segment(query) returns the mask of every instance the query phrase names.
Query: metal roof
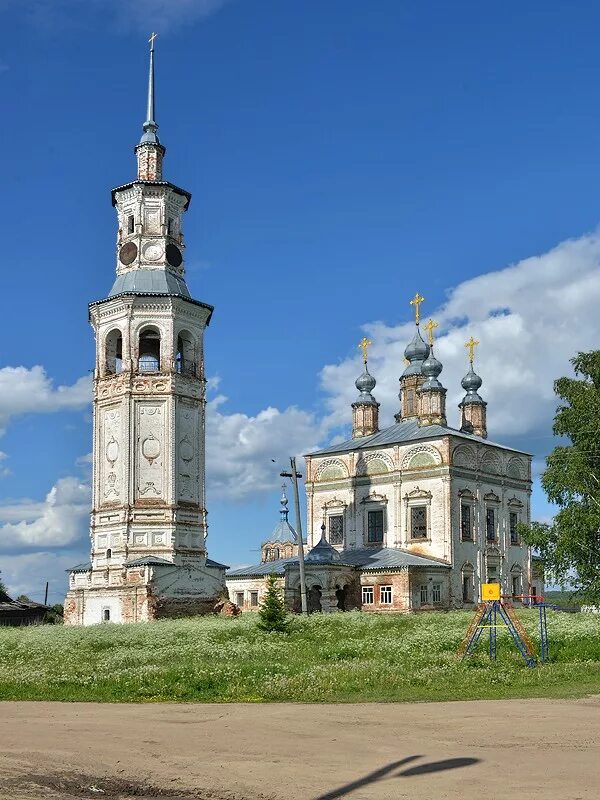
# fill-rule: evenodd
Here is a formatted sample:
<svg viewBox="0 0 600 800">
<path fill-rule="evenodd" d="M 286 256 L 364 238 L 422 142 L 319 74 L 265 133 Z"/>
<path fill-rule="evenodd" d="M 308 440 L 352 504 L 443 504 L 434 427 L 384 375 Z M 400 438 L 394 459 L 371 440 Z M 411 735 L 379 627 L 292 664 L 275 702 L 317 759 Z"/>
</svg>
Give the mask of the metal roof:
<svg viewBox="0 0 600 800">
<path fill-rule="evenodd" d="M 157 565 L 177 566 L 172 561 L 156 556 L 146 556 L 124 562 L 123 567 L 132 567 Z"/>
<path fill-rule="evenodd" d="M 171 188 L 176 193 L 182 196 L 187 200 L 184 209 L 186 211 L 191 200 L 191 193 L 178 187 L 170 182 L 162 180 L 144 180 L 138 179 L 119 186 L 113 189 L 111 193 L 112 203 L 113 207 L 116 203 L 116 193 L 136 185 L 145 186 L 162 186 Z"/>
<path fill-rule="evenodd" d="M 383 547 L 375 549 L 371 548 L 364 548 L 356 550 L 345 550 L 340 554 L 343 561 L 358 567 L 363 571 L 375 571 L 387 569 L 398 569 L 411 566 L 418 567 L 434 567 L 451 568 L 448 563 L 417 555 L 400 549 Z"/>
<path fill-rule="evenodd" d="M 214 568 L 218 568 L 229 569 L 229 566 L 221 563 L 207 557 L 206 562 L 206 566 L 209 567 Z"/>
<path fill-rule="evenodd" d="M 450 427 L 436 424 L 424 426 L 419 426 L 418 421 L 414 419 L 406 419 L 369 436 L 356 438 L 307 454 L 311 456 L 342 453 L 416 441 L 438 438 L 449 435 L 519 453 L 529 455 L 523 451 L 517 450 Z"/>
<path fill-rule="evenodd" d="M 91 570 L 92 566 L 91 562 L 84 562 L 64 571 L 71 573 L 78 573 L 87 572 Z"/>
<path fill-rule="evenodd" d="M 184 279 L 165 269 L 146 269 L 142 268 L 132 270 L 117 277 L 109 293 L 108 298 L 123 294 L 145 294 L 176 295 L 190 300 L 191 296 Z"/>
<path fill-rule="evenodd" d="M 285 564 L 298 563 L 298 558 L 291 558 L 289 559 L 281 559 L 240 568 L 233 570 L 229 570 L 226 574 L 226 578 L 235 577 L 242 577 L 265 576 L 272 574 L 283 577 Z"/>
<path fill-rule="evenodd" d="M 407 567 L 436 567 L 449 569 L 450 565 L 444 562 L 433 559 L 415 555 L 409 552 L 393 548 L 363 548 L 356 550 L 349 549 L 339 552 L 339 560 L 326 562 L 311 560 L 309 554 L 305 560 L 308 565 L 330 564 L 356 567 L 363 571 L 395 570 Z M 260 577 L 272 574 L 282 577 L 285 573 L 285 567 L 298 564 L 298 558 L 289 558 L 249 566 L 226 572 L 226 579 L 238 577 Z"/>
</svg>

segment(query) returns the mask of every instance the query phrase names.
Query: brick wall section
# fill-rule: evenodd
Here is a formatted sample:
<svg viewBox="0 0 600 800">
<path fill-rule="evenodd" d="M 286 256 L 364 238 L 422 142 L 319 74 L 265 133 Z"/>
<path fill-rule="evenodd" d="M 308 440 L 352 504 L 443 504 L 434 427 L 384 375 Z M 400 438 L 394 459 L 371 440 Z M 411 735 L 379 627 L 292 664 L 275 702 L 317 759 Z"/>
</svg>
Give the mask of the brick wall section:
<svg viewBox="0 0 600 800">
<path fill-rule="evenodd" d="M 402 573 L 380 574 L 376 574 L 366 573 L 361 576 L 361 586 L 372 586 L 374 589 L 374 601 L 373 605 L 361 605 L 363 611 L 394 612 L 405 612 L 410 610 L 410 589 L 409 576 L 408 572 L 400 572 Z M 392 586 L 392 604 L 382 604 L 380 601 L 380 586 Z"/>
</svg>

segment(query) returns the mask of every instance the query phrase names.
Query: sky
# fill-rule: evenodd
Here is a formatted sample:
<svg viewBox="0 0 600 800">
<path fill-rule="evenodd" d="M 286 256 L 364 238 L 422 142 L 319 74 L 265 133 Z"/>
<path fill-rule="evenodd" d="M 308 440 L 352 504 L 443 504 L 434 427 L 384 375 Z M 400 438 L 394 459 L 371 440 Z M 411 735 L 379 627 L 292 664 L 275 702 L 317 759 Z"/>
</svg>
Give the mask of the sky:
<svg viewBox="0 0 600 800">
<path fill-rule="evenodd" d="M 166 145 L 165 177 L 194 194 L 185 220 L 187 283 L 193 296 L 216 307 L 205 341 L 210 388 L 207 465 L 210 557 L 234 566 L 257 561 L 260 543 L 278 522 L 279 472 L 288 458 L 347 437 L 361 362 L 357 343 L 365 333 L 374 341 L 370 362 L 384 425 L 393 421 L 405 346 L 413 332 L 410 298 L 418 291 L 426 298 L 422 313 L 439 321 L 437 355 L 445 366 L 440 379 L 448 390 L 448 424 L 457 425 L 460 380 L 467 366 L 464 342 L 473 334 L 480 342 L 476 363 L 488 405 L 488 437 L 534 454 L 533 517 L 552 516 L 537 480 L 552 445 L 553 380 L 570 371 L 569 359 L 578 351 L 596 349 L 600 340 L 600 105 L 598 98 L 600 5 L 540 0 L 501 3 L 375 0 L 0 0 L 0 81 L 3 245 L 0 329 L 0 577 L 12 591 L 40 600 L 48 579 L 51 602 L 60 602 L 66 590 L 65 568 L 88 559 L 91 449 L 91 376 L 95 348 L 86 305 L 107 295 L 114 279 L 116 223 L 109 190 L 132 179 L 145 105 L 148 35 L 156 29 L 156 92 L 161 141 Z"/>
</svg>

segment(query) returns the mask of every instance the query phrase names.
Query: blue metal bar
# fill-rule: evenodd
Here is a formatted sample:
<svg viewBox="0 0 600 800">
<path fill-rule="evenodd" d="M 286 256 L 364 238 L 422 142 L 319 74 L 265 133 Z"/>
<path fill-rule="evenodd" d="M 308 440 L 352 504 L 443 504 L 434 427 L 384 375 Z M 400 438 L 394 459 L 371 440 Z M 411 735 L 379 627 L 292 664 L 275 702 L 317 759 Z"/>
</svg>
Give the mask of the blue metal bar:
<svg viewBox="0 0 600 800">
<path fill-rule="evenodd" d="M 500 614 L 510 633 L 516 646 L 523 657 L 528 667 L 534 667 L 537 662 L 526 646 L 514 625 L 511 618 L 501 604 L 498 604 Z"/>
</svg>

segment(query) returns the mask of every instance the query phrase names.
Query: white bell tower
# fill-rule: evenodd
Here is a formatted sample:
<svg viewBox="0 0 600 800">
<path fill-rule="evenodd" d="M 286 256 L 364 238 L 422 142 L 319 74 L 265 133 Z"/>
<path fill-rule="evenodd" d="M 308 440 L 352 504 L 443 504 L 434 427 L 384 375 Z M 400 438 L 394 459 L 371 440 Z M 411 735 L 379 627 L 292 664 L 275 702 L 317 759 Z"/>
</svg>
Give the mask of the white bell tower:
<svg viewBox="0 0 600 800">
<path fill-rule="evenodd" d="M 129 622 L 195 614 L 211 610 L 224 586 L 224 566 L 207 559 L 206 543 L 205 460 L 205 378 L 203 337 L 214 308 L 191 297 L 185 282 L 182 218 L 192 198 L 188 192 L 163 179 L 162 166 L 165 149 L 158 139 L 154 112 L 154 33 L 151 38 L 147 115 L 137 153 L 137 179 L 111 192 L 118 219 L 116 279 L 107 298 L 90 304 L 89 312 L 96 339 L 96 361 L 94 382 L 93 495 L 91 521 L 91 562 L 72 569 L 65 607 L 66 623 Z"/>
</svg>

